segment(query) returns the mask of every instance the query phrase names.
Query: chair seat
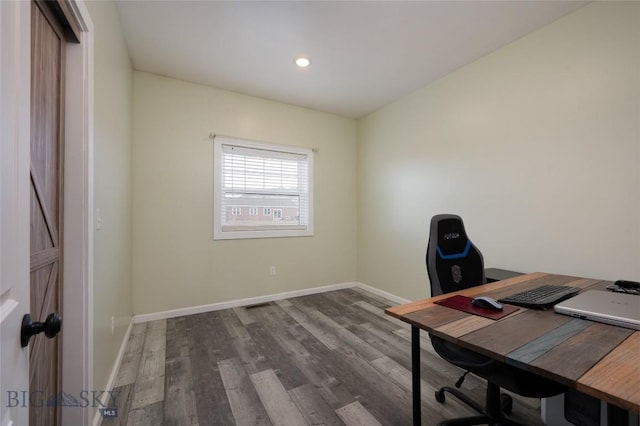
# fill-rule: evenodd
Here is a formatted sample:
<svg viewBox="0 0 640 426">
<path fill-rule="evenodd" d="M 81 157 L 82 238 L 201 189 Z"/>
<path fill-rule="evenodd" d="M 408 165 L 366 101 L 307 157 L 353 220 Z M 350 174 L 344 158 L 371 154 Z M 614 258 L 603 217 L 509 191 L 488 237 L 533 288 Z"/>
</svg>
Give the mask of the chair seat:
<svg viewBox="0 0 640 426">
<path fill-rule="evenodd" d="M 442 358 L 455 365 L 471 372 L 503 388 L 525 397 L 542 398 L 554 396 L 564 392 L 566 387 L 556 382 L 499 361 L 459 346 L 436 336 L 431 335 L 432 344 L 435 350 Z"/>
</svg>

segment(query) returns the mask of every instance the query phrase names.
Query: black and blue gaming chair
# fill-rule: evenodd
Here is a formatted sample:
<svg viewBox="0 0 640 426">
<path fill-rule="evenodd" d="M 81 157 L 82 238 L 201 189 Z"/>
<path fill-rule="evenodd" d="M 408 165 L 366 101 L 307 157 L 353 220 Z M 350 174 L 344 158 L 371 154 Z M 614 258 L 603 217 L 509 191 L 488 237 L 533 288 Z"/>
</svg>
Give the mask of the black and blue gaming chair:
<svg viewBox="0 0 640 426">
<path fill-rule="evenodd" d="M 438 295 L 464 289 L 486 283 L 482 254 L 467 236 L 461 218 L 455 215 L 443 214 L 432 217 L 426 260 L 431 285 L 432 297 Z"/>
<path fill-rule="evenodd" d="M 451 363 L 487 380 L 486 402 L 484 407 L 477 403 L 455 388 L 443 387 L 436 391 L 436 399 L 440 402 L 445 402 L 445 392 L 449 392 L 482 415 L 448 420 L 439 425 L 468 425 L 487 424 L 518 425 L 504 416 L 512 410 L 512 400 L 507 394 L 500 395 L 500 387 L 526 397 L 541 398 L 557 395 L 565 391 L 565 387 L 557 383 L 469 350 L 436 336 L 430 335 L 433 347 L 441 357 Z M 486 283 L 482 254 L 467 236 L 462 219 L 458 215 L 442 214 L 431 218 L 430 233 L 426 256 L 427 271 L 431 285 L 431 297 Z M 460 386 L 465 375 L 455 385 Z"/>
</svg>

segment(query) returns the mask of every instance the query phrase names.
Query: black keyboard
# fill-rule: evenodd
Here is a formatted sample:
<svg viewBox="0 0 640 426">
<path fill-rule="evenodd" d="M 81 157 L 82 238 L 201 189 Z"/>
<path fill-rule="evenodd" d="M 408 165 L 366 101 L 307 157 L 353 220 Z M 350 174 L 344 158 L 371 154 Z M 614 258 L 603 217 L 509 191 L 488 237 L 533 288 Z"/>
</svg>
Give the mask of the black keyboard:
<svg viewBox="0 0 640 426">
<path fill-rule="evenodd" d="M 573 296 L 582 290 L 579 288 L 569 286 L 549 285 L 543 285 L 543 286 L 517 293 L 499 300 L 500 302 L 524 307 L 534 309 L 546 309 L 551 307 L 557 303 Z"/>
</svg>

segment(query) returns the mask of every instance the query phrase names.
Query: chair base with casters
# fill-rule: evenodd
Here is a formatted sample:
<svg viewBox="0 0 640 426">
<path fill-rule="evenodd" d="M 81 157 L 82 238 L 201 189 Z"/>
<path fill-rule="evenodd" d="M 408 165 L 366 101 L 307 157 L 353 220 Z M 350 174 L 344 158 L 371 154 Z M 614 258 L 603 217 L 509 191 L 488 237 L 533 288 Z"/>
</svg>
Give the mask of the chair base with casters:
<svg viewBox="0 0 640 426">
<path fill-rule="evenodd" d="M 486 394 L 486 407 L 482 406 L 457 389 L 449 387 L 443 387 L 435 392 L 435 397 L 438 402 L 445 403 L 445 392 L 452 394 L 467 405 L 477 411 L 481 415 L 446 420 L 437 425 L 442 426 L 469 425 L 496 424 L 518 426 L 526 426 L 504 417 L 511 413 L 513 403 L 512 399 L 509 395 L 500 393 L 500 386 L 488 382 Z"/>
<path fill-rule="evenodd" d="M 512 398 L 506 394 L 501 394 L 501 387 L 524 397 L 541 398 L 553 396 L 563 393 L 567 388 L 563 385 L 534 374 L 503 363 L 496 360 L 474 352 L 438 337 L 431 335 L 432 346 L 439 355 L 453 364 L 470 372 L 480 376 L 487 380 L 486 402 L 484 407 L 473 400 L 456 388 L 444 387 L 435 392 L 435 399 L 441 403 L 445 403 L 445 392 L 453 395 L 481 415 L 477 416 L 458 418 L 445 421 L 439 425 L 477 425 L 484 424 L 519 425 L 518 423 L 505 416 L 511 413 L 513 405 Z M 460 386 L 463 378 L 455 385 Z"/>
</svg>

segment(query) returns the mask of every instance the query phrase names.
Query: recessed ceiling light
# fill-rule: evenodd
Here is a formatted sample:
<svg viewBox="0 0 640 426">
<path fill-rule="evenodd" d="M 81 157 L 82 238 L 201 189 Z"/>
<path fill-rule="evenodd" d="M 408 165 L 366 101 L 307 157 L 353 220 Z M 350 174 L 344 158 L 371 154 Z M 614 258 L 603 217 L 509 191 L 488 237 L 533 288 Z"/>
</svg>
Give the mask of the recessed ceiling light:
<svg viewBox="0 0 640 426">
<path fill-rule="evenodd" d="M 298 57 L 300 58 L 296 58 L 295 62 L 298 67 L 304 68 L 309 66 L 311 62 L 310 59 L 309 59 L 305 57 Z"/>
</svg>

